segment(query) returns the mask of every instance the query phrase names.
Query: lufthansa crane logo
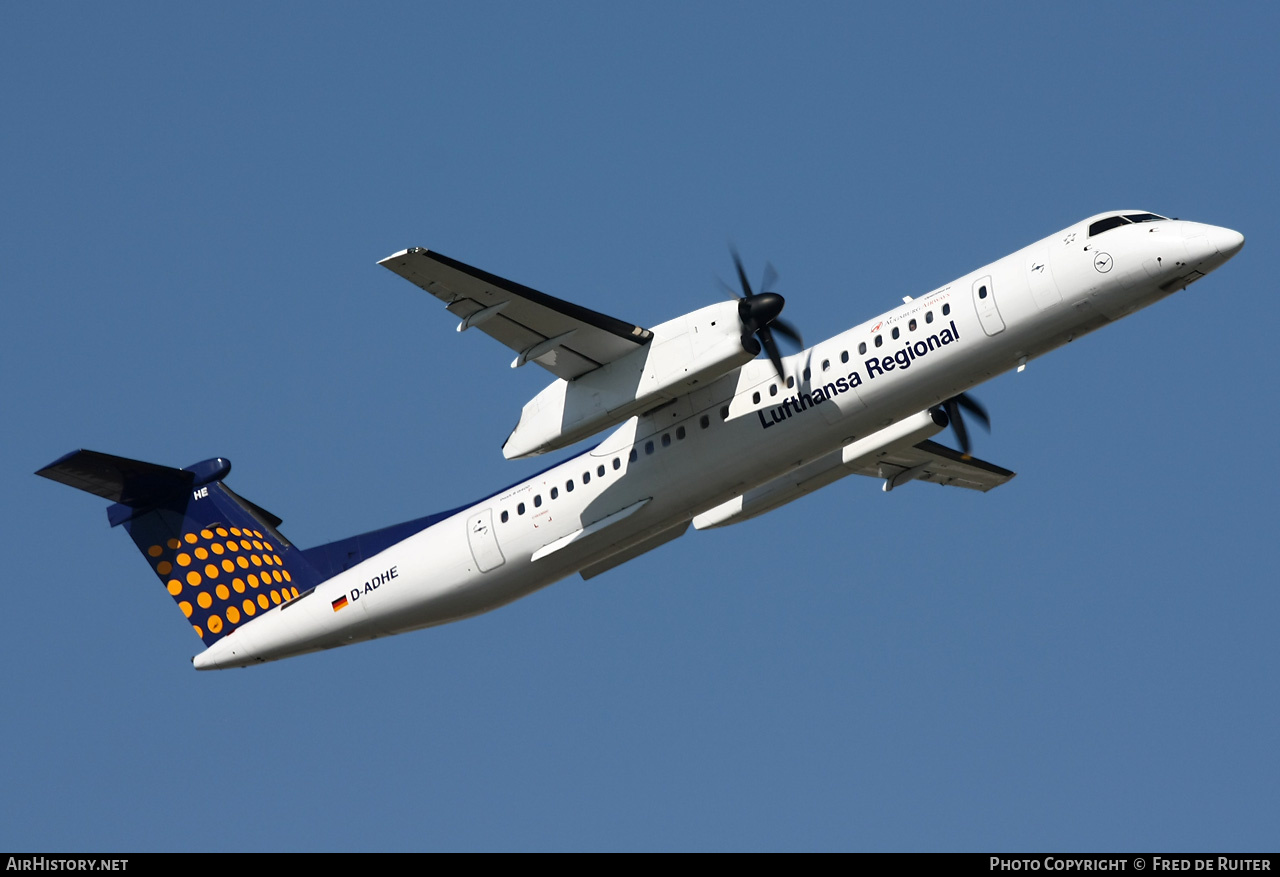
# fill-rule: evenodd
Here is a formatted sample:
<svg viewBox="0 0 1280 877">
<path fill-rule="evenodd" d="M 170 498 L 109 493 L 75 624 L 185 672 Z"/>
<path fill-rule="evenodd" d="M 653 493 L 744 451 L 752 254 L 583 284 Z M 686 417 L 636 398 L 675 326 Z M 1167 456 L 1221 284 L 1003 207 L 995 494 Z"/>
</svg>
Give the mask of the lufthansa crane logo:
<svg viewBox="0 0 1280 877">
<path fill-rule="evenodd" d="M 1113 259 L 1108 253 L 1100 252 L 1095 255 L 1093 265 L 1098 272 L 1103 273 L 1109 272 L 1113 266 Z"/>
</svg>

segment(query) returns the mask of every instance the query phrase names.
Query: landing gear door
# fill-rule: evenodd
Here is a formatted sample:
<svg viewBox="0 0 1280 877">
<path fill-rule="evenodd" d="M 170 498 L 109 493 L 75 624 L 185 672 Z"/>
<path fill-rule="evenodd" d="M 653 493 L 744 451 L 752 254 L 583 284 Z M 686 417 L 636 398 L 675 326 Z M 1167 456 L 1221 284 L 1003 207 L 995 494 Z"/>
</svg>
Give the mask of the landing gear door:
<svg viewBox="0 0 1280 877">
<path fill-rule="evenodd" d="M 973 282 L 973 299 L 980 322 L 986 334 L 990 336 L 994 336 L 1006 329 L 997 307 L 991 276 L 985 276 Z"/>
<path fill-rule="evenodd" d="M 480 571 L 487 572 L 502 565 L 505 559 L 499 547 L 492 521 L 492 509 L 486 509 L 470 516 L 467 520 L 467 537 L 470 549 Z"/>
</svg>

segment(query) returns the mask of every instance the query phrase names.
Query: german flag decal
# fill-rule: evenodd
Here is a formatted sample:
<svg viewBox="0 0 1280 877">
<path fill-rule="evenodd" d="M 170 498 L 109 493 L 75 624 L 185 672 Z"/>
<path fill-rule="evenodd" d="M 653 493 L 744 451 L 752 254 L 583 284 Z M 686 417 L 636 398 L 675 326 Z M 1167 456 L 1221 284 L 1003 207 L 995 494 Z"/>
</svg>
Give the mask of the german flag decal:
<svg viewBox="0 0 1280 877">
<path fill-rule="evenodd" d="M 348 599 L 345 594 L 332 602 L 333 611 L 336 612 L 344 608 L 348 605 Z"/>
</svg>

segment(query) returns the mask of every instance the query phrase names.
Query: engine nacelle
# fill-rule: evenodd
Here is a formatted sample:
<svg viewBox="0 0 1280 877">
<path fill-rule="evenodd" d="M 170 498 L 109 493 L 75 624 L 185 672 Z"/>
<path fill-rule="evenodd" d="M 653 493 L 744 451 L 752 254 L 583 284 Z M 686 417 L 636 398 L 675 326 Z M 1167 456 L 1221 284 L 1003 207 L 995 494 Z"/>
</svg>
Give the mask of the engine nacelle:
<svg viewBox="0 0 1280 877">
<path fill-rule="evenodd" d="M 556 380 L 525 405 L 519 422 L 502 447 L 505 458 L 512 459 L 540 454 L 571 444 L 694 390 L 750 361 L 757 354 L 743 347 L 737 302 L 726 302 L 709 306 L 653 327 L 653 341 L 620 358 L 571 381 Z"/>
</svg>

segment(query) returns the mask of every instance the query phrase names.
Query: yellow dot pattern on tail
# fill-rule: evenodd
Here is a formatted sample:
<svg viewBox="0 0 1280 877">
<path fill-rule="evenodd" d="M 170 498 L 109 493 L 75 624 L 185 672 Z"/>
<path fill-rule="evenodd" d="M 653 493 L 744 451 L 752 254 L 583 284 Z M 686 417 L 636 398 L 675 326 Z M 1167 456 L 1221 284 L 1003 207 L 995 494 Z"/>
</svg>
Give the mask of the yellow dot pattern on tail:
<svg viewBox="0 0 1280 877">
<path fill-rule="evenodd" d="M 145 553 L 161 583 L 173 598 L 197 634 L 207 645 L 229 634 L 259 612 L 299 597 L 300 592 L 270 535 L 261 530 L 238 527 L 215 526 L 190 530 L 147 546 Z M 236 556 L 236 561 L 225 559 L 218 563 L 198 563 L 211 555 Z M 256 568 L 259 572 L 240 575 L 248 568 Z M 175 575 L 175 570 L 184 569 L 186 575 Z"/>
</svg>

